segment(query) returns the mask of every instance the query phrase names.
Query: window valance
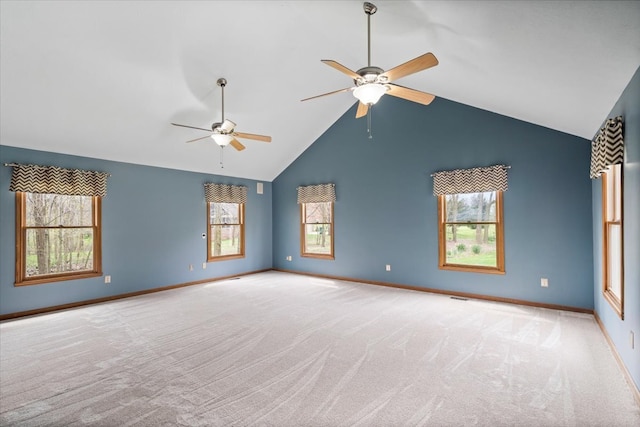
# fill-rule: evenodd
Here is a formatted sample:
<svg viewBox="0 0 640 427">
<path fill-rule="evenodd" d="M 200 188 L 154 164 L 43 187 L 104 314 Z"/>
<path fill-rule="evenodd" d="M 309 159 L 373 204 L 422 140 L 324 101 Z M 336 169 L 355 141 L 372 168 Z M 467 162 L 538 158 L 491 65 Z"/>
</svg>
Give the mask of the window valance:
<svg viewBox="0 0 640 427">
<path fill-rule="evenodd" d="M 336 202 L 335 184 L 328 183 L 326 184 L 321 184 L 305 186 L 301 186 L 297 188 L 298 194 L 298 204 L 305 203 Z"/>
<path fill-rule="evenodd" d="M 205 191 L 205 198 L 207 202 L 226 203 L 247 203 L 247 186 L 241 186 L 212 183 L 204 183 Z"/>
<path fill-rule="evenodd" d="M 450 171 L 442 171 L 432 174 L 433 180 L 433 192 L 435 196 L 451 194 L 471 193 L 493 191 L 504 191 L 508 190 L 507 173 L 506 169 L 511 167 L 503 165 L 494 165 L 494 166 L 465 169 L 458 169 Z"/>
<path fill-rule="evenodd" d="M 9 164 L 13 169 L 9 190 L 16 192 L 25 192 L 67 195 L 98 196 L 102 197 L 106 196 L 106 182 L 109 174 L 102 172 L 81 170 L 77 169 L 68 169 L 51 166 L 44 166 L 28 164 Z"/>
<path fill-rule="evenodd" d="M 602 172 L 606 170 L 611 165 L 618 164 L 622 164 L 624 159 L 623 126 L 622 117 L 618 116 L 607 120 L 604 127 L 600 130 L 594 139 L 591 144 L 591 152 L 590 175 L 591 179 L 599 178 Z"/>
</svg>

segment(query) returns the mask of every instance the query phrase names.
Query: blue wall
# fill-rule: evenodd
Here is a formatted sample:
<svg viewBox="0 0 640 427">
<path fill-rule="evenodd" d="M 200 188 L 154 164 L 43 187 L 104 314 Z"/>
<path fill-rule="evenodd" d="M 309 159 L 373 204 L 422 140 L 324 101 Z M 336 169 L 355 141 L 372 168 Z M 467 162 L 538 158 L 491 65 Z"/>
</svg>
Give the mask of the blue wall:
<svg viewBox="0 0 640 427">
<path fill-rule="evenodd" d="M 590 144 L 587 140 L 440 98 L 426 107 L 386 95 L 374 108 L 372 115 L 374 139 L 367 139 L 366 119 L 355 120 L 355 105 L 273 181 L 274 268 L 509 298 L 591 309 L 593 305 L 591 183 L 589 178 Z M 436 198 L 432 194 L 431 172 L 489 165 L 509 164 L 509 189 L 504 195 L 506 275 L 446 271 L 438 269 L 438 246 Z M 335 207 L 335 261 L 300 258 L 299 237 L 299 209 L 296 203 L 296 186 L 328 182 L 336 183 L 337 201 Z M 540 277 L 549 278 L 549 288 L 540 288 Z M 391 264 L 392 271 L 385 272 L 385 264 Z M 284 260 L 290 254 L 293 261 Z"/>
<path fill-rule="evenodd" d="M 623 134 L 625 146 L 625 158 L 623 168 L 623 187 L 624 300 L 624 320 L 620 319 L 602 295 L 602 227 L 601 180 L 594 180 L 592 185 L 593 193 L 593 219 L 594 279 L 595 310 L 607 330 L 635 383 L 640 390 L 640 67 L 609 115 L 603 121 L 610 117 L 623 116 Z M 628 338 L 632 330 L 635 334 L 635 349 L 631 349 Z"/>
<path fill-rule="evenodd" d="M 19 287 L 14 287 L 15 243 L 15 206 L 14 193 L 8 191 L 12 168 L 0 166 L 0 314 L 5 314 L 81 301 L 269 268 L 272 264 L 272 206 L 271 183 L 264 183 L 264 195 L 256 195 L 256 181 L 121 163 L 4 146 L 0 146 L 0 163 L 28 163 L 103 171 L 111 174 L 102 207 L 103 235 L 103 274 L 112 276 L 112 283 L 107 285 L 102 277 Z M 248 201 L 246 205 L 246 256 L 242 259 L 207 263 L 207 269 L 202 270 L 202 263 L 206 261 L 206 241 L 201 236 L 206 230 L 206 208 L 203 185 L 206 181 L 248 186 Z M 188 264 L 193 264 L 195 270 L 189 271 Z"/>
</svg>

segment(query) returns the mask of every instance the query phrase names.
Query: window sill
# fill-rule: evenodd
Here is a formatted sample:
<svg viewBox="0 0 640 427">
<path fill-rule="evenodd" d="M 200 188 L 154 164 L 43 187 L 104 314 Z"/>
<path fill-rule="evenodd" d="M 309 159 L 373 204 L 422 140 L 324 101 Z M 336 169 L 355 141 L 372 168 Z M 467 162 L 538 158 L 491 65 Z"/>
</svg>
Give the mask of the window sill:
<svg viewBox="0 0 640 427">
<path fill-rule="evenodd" d="M 102 272 L 81 272 L 81 273 L 50 276 L 35 278 L 30 278 L 20 281 L 16 281 L 14 284 L 15 287 L 24 286 L 37 285 L 64 281 L 82 279 L 98 277 L 102 276 Z"/>
<path fill-rule="evenodd" d="M 333 255 L 325 254 L 315 254 L 303 253 L 302 252 L 301 257 L 308 258 L 312 258 L 328 260 L 335 260 L 335 258 Z"/>
<path fill-rule="evenodd" d="M 245 254 L 240 254 L 238 255 L 229 255 L 213 257 L 207 259 L 207 262 L 213 262 L 222 261 L 245 258 Z"/>
<path fill-rule="evenodd" d="M 624 315 L 621 302 L 620 301 L 612 292 L 604 290 L 603 293 L 604 298 L 605 298 L 614 311 L 618 316 L 621 320 L 624 320 Z"/>
<path fill-rule="evenodd" d="M 505 271 L 498 268 L 492 267 L 470 266 L 459 265 L 450 264 L 440 265 L 438 269 L 445 270 L 476 273 L 491 274 L 504 275 Z"/>
</svg>

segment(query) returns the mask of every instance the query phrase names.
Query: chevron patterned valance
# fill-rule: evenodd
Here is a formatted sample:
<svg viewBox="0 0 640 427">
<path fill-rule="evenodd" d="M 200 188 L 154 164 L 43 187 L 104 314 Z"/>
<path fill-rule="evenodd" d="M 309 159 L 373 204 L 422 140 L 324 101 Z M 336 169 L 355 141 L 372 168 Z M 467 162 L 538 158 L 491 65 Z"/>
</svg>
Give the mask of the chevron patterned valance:
<svg viewBox="0 0 640 427">
<path fill-rule="evenodd" d="M 204 183 L 205 191 L 205 198 L 207 202 L 226 203 L 247 203 L 247 187 L 243 186 L 230 185 L 213 183 Z"/>
<path fill-rule="evenodd" d="M 458 169 L 450 171 L 441 171 L 433 174 L 433 192 L 435 196 L 451 194 L 471 193 L 493 191 L 504 191 L 508 190 L 507 173 L 506 169 L 510 166 L 500 165 L 493 165 L 495 166 L 473 168 L 469 169 Z"/>
<path fill-rule="evenodd" d="M 608 166 L 616 164 L 622 164 L 624 159 L 624 148 L 622 127 L 623 127 L 622 117 L 618 116 L 607 120 L 604 127 L 598 133 L 591 144 L 591 152 L 590 175 L 591 179 L 599 178 L 602 172 L 606 170 Z"/>
<path fill-rule="evenodd" d="M 75 169 L 67 169 L 58 167 L 27 164 L 11 164 L 13 170 L 9 190 L 16 192 L 23 192 L 68 195 L 97 196 L 103 197 L 106 196 L 106 184 L 108 173 Z"/>
<path fill-rule="evenodd" d="M 297 187 L 298 195 L 298 204 L 305 203 L 336 202 L 335 184 L 329 183 L 327 184 L 322 184 Z"/>
</svg>

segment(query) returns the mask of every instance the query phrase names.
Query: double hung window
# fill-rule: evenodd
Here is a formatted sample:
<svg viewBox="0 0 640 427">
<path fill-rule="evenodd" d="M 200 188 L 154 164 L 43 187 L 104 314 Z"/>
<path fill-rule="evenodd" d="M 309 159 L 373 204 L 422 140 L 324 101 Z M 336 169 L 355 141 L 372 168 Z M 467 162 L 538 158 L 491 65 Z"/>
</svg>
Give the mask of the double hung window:
<svg viewBox="0 0 640 427">
<path fill-rule="evenodd" d="M 623 279 L 623 243 L 622 238 L 623 234 L 622 215 L 622 169 L 620 163 L 608 167 L 602 174 L 603 238 L 603 292 L 604 296 L 620 317 L 623 317 L 623 298 L 624 294 Z"/>
<path fill-rule="evenodd" d="M 448 269 L 499 273 L 504 271 L 504 258 L 502 196 L 502 191 L 490 191 L 486 192 L 438 195 L 439 231 L 439 266 L 443 269 Z"/>
<path fill-rule="evenodd" d="M 334 250 L 334 205 L 336 198 L 334 184 L 319 184 L 314 185 L 298 187 L 298 203 L 300 206 L 300 237 L 301 257 L 307 257 L 325 259 L 335 259 Z"/>
<path fill-rule="evenodd" d="M 205 199 L 207 203 L 207 261 L 216 261 L 243 258 L 245 254 L 245 206 L 247 199 L 247 187 L 241 186 L 212 183 L 205 183 Z"/>
<path fill-rule="evenodd" d="M 500 274 L 505 274 L 504 234 L 503 219 L 503 194 L 507 189 L 507 165 L 494 166 L 438 172 L 434 174 L 434 194 L 438 199 L 438 233 L 439 269 Z"/>
<path fill-rule="evenodd" d="M 624 279 L 623 246 L 623 171 L 624 157 L 623 122 L 621 116 L 607 120 L 594 139 L 591 144 L 591 154 L 590 175 L 592 179 L 602 178 L 602 273 L 602 289 L 603 295 L 620 318 L 624 319 Z"/>
<path fill-rule="evenodd" d="M 77 196 L 16 192 L 17 216 L 17 253 L 16 285 L 32 284 L 88 277 L 101 274 L 100 262 L 101 234 L 100 214 L 101 208 L 101 198 L 94 196 Z"/>
<path fill-rule="evenodd" d="M 208 217 L 209 221 L 208 234 L 208 260 L 211 261 L 244 257 L 244 203 L 232 203 L 208 202 Z"/>
<path fill-rule="evenodd" d="M 101 172 L 85 171 L 46 166 L 28 165 L 13 165 L 14 169 L 9 190 L 16 192 L 16 255 L 15 286 L 31 285 L 98 276 L 102 275 L 101 248 L 101 215 L 102 197 L 106 195 L 106 180 L 108 175 Z"/>
<path fill-rule="evenodd" d="M 301 256 L 323 258 L 334 258 L 333 249 L 333 202 L 301 203 Z"/>
</svg>

